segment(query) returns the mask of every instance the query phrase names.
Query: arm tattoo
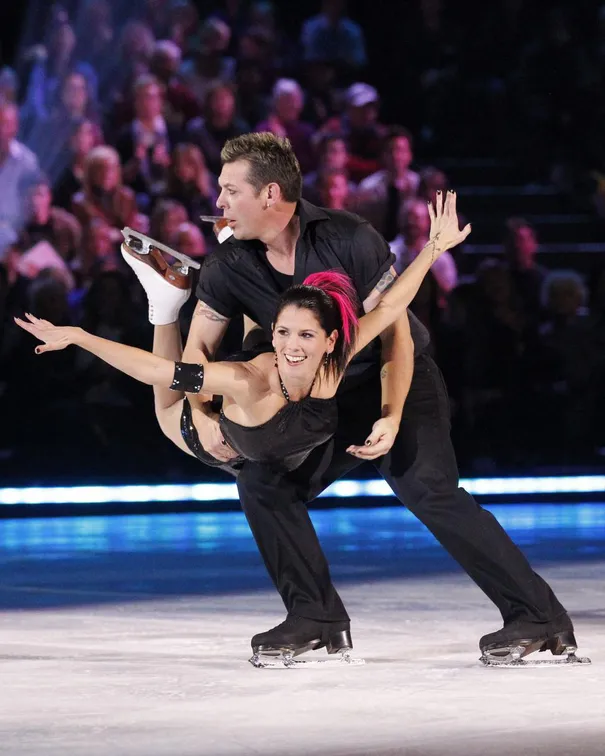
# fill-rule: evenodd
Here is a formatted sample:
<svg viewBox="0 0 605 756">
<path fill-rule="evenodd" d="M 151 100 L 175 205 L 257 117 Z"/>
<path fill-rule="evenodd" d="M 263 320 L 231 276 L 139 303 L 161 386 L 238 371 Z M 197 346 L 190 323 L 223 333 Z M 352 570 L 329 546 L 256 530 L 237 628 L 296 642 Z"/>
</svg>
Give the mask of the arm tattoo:
<svg viewBox="0 0 605 756">
<path fill-rule="evenodd" d="M 387 374 L 387 369 L 386 365 L 382 367 L 380 374 L 381 379 L 382 379 L 386 378 Z"/>
<path fill-rule="evenodd" d="M 375 290 L 382 293 L 388 289 L 395 282 L 396 276 L 389 270 L 384 274 L 375 286 Z"/>
<path fill-rule="evenodd" d="M 209 320 L 215 322 L 223 323 L 229 321 L 229 318 L 223 316 L 211 308 L 203 302 L 199 301 L 197 304 L 193 314 L 193 318 L 200 316 L 204 316 Z"/>
</svg>

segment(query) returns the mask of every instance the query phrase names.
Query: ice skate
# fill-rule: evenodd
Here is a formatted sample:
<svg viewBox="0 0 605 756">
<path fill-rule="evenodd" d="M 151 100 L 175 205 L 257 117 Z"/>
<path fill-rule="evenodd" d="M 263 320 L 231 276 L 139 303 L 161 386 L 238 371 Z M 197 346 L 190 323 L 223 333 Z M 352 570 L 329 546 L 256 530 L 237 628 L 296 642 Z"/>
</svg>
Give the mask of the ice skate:
<svg viewBox="0 0 605 756">
<path fill-rule="evenodd" d="M 213 230 L 220 245 L 234 233 L 232 229 L 228 224 L 228 219 L 222 216 L 201 215 L 200 218 L 203 222 L 208 222 L 213 224 Z"/>
<path fill-rule="evenodd" d="M 160 259 L 164 265 L 168 265 L 163 258 L 161 253 L 167 254 L 178 260 L 181 264 L 176 270 L 182 269 L 182 273 L 186 275 L 189 268 L 200 269 L 201 264 L 189 257 L 143 234 L 128 227 L 121 230 L 126 243 L 132 251 L 136 253 L 139 257 L 144 258 L 149 255 L 155 260 L 157 264 L 161 265 Z"/>
<path fill-rule="evenodd" d="M 191 277 L 190 268 L 200 268 L 199 263 L 129 228 L 125 228 L 121 231 L 126 241 L 121 246 L 122 255 L 128 265 L 132 268 L 147 294 L 149 309 L 149 321 L 154 325 L 164 325 L 176 322 L 181 308 L 190 296 L 191 288 Z M 163 258 L 162 250 L 179 260 L 179 264 L 171 265 Z"/>
<path fill-rule="evenodd" d="M 592 663 L 589 658 L 576 656 L 577 646 L 572 623 L 569 615 L 565 614 L 548 623 L 541 623 L 524 620 L 517 620 L 506 625 L 500 630 L 482 637 L 480 641 L 480 649 L 482 653 L 480 660 L 485 666 L 501 666 L 510 667 L 567 664 Z M 554 658 L 538 659 L 525 659 L 528 655 L 536 651 L 543 652 L 550 650 Z"/>
<path fill-rule="evenodd" d="M 350 631 L 350 623 L 346 621 L 337 623 L 321 622 L 289 614 L 285 621 L 269 631 L 255 635 L 251 642 L 253 653 L 250 662 L 257 668 L 291 668 L 301 665 L 311 665 L 342 664 L 357 665 L 365 663 L 363 659 L 352 658 L 351 653 L 353 647 Z M 318 650 L 325 647 L 332 659 L 299 659 L 298 656 L 310 651 Z"/>
</svg>

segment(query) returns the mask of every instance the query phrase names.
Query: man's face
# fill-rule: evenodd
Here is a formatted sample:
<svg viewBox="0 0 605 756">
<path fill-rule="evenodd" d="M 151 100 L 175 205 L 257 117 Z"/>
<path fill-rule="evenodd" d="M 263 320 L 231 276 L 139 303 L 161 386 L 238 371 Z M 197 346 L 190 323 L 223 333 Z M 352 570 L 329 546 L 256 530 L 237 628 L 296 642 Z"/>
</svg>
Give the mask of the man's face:
<svg viewBox="0 0 605 756">
<path fill-rule="evenodd" d="M 82 75 L 75 73 L 70 76 L 65 83 L 63 91 L 63 102 L 67 110 L 74 113 L 81 113 L 85 110 L 88 98 L 86 81 Z"/>
<path fill-rule="evenodd" d="M 19 124 L 18 119 L 18 112 L 15 106 L 8 105 L 0 108 L 0 151 L 3 152 L 7 151 L 11 141 L 17 136 Z"/>
<path fill-rule="evenodd" d="M 345 174 L 334 174 L 327 177 L 324 181 L 321 193 L 322 203 L 329 208 L 342 209 L 345 204 L 349 194 L 349 189 L 347 180 Z"/>
<path fill-rule="evenodd" d="M 180 65 L 180 60 L 178 56 L 170 54 L 167 50 L 159 50 L 154 55 L 151 65 L 152 72 L 161 80 L 168 83 L 178 72 Z"/>
<path fill-rule="evenodd" d="M 370 127 L 377 122 L 378 116 L 378 107 L 377 103 L 372 102 L 361 106 L 350 106 L 348 112 L 350 123 L 353 129 L 357 129 L 361 130 Z"/>
<path fill-rule="evenodd" d="M 398 173 L 405 173 L 408 169 L 413 157 L 409 141 L 406 137 L 401 136 L 391 139 L 388 144 L 385 151 L 385 162 L 388 168 Z"/>
<path fill-rule="evenodd" d="M 91 151 L 94 146 L 95 138 L 94 130 L 91 122 L 85 120 L 79 127 L 73 136 L 71 142 L 72 148 L 74 152 L 80 155 L 86 155 Z"/>
<path fill-rule="evenodd" d="M 302 101 L 298 94 L 294 92 L 284 92 L 275 100 L 275 111 L 277 115 L 283 123 L 290 123 L 297 120 L 299 118 L 303 105 Z"/>
<path fill-rule="evenodd" d="M 105 192 L 111 192 L 115 190 L 118 185 L 120 177 L 120 167 L 118 162 L 110 159 L 105 159 L 93 168 L 91 172 L 91 182 L 93 186 L 103 190 Z"/>
<path fill-rule="evenodd" d="M 340 139 L 332 139 L 326 146 L 322 161 L 325 168 L 332 170 L 342 170 L 346 167 L 348 160 L 348 152 L 344 140 Z"/>
<path fill-rule="evenodd" d="M 44 184 L 39 184 L 33 188 L 30 196 L 31 208 L 32 212 L 35 218 L 44 218 L 49 212 L 52 200 L 51 191 L 48 185 Z"/>
<path fill-rule="evenodd" d="M 162 95 L 158 84 L 150 84 L 141 88 L 137 93 L 135 101 L 135 106 L 137 117 L 143 121 L 155 118 L 161 114 L 162 110 Z"/>
<path fill-rule="evenodd" d="M 404 227 L 406 236 L 410 238 L 416 238 L 420 236 L 427 237 L 430 231 L 430 218 L 427 205 L 422 202 L 413 202 L 406 211 L 404 218 Z"/>
<path fill-rule="evenodd" d="M 254 239 L 261 238 L 263 232 L 264 210 L 266 203 L 266 189 L 262 189 L 258 194 L 252 185 L 248 181 L 249 163 L 246 159 L 224 164 L 219 178 L 220 193 L 216 203 L 218 208 L 223 211 L 225 217 L 229 220 L 228 225 L 232 228 L 235 239 Z"/>
<path fill-rule="evenodd" d="M 219 123 L 230 123 L 233 119 L 235 112 L 235 99 L 233 93 L 227 89 L 219 89 L 214 94 L 209 104 L 211 112 L 211 119 Z"/>
</svg>

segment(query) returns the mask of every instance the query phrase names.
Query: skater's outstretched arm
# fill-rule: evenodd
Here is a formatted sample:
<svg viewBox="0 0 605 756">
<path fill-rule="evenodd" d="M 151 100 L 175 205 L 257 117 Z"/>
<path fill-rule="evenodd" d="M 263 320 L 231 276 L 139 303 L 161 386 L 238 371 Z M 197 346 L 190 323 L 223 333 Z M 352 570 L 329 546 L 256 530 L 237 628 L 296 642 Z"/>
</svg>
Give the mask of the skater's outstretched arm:
<svg viewBox="0 0 605 756">
<path fill-rule="evenodd" d="M 422 282 L 436 259 L 447 250 L 459 245 L 469 234 L 471 230 L 470 223 L 460 232 L 456 210 L 456 193 L 450 190 L 442 202 L 442 194 L 438 192 L 436 207 L 429 203 L 429 211 L 431 219 L 431 227 L 429 240 L 421 252 L 399 277 L 392 271 L 393 283 L 385 291 L 376 293 L 377 303 L 366 304 L 373 294 L 363 303 L 367 312 L 359 321 L 355 352 L 357 353 L 403 315 L 419 289 Z"/>
<path fill-rule="evenodd" d="M 219 362 L 193 366 L 188 363 L 181 363 L 166 359 L 140 349 L 122 344 L 93 335 L 78 327 L 58 327 L 27 313 L 26 320 L 15 318 L 17 324 L 44 343 L 36 348 L 36 354 L 63 349 L 72 344 L 83 348 L 119 370 L 145 384 L 169 387 L 174 386 L 182 390 L 178 377 L 197 369 L 197 378 L 184 390 L 194 394 L 202 389 L 210 393 L 229 397 L 242 406 L 248 405 L 262 383 L 262 376 L 253 364 L 233 362 L 229 363 Z"/>
</svg>

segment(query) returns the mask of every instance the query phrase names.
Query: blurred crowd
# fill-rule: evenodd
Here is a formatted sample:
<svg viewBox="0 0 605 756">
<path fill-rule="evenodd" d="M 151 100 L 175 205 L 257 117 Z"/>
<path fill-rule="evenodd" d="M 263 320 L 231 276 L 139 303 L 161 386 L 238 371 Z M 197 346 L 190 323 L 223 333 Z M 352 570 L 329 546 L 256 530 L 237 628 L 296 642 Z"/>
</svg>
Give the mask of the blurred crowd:
<svg viewBox="0 0 605 756">
<path fill-rule="evenodd" d="M 112 0 L 74 1 L 50 7 L 38 39 L 0 72 L 0 464 L 7 474 L 60 478 L 209 477 L 211 473 L 169 446 L 155 425 L 150 391 L 75 348 L 40 358 L 34 355 L 32 338 L 12 325 L 12 315 L 31 312 L 54 323 L 79 325 L 101 336 L 149 349 L 152 341 L 144 293 L 120 257 L 121 228 L 130 226 L 202 262 L 217 248 L 210 224 L 200 223 L 200 214 L 214 214 L 222 143 L 252 129 L 289 137 L 304 173 L 304 197 L 326 207 L 351 210 L 368 219 L 389 242 L 401 272 L 428 240 L 429 220 L 426 201 L 451 183 L 437 163 L 422 159 L 447 141 L 444 119 L 453 112 L 452 133 L 472 133 L 478 111 L 471 108 L 461 122 L 459 97 L 476 98 L 497 135 L 514 153 L 529 149 L 538 176 L 567 189 L 579 187 L 601 212 L 601 158 L 596 137 L 572 144 L 581 117 L 589 110 L 591 90 L 605 73 L 605 9 L 589 45 L 577 45 L 576 27 L 564 8 L 548 7 L 544 24 L 526 25 L 523 2 L 502 0 L 466 28 L 464 16 L 446 28 L 440 1 L 414 0 L 405 34 L 411 63 L 401 78 L 415 107 L 408 121 L 394 123 L 383 116 L 387 77 L 371 73 L 390 63 L 385 50 L 373 48 L 343 0 L 323 0 L 293 34 L 277 3 L 224 1 L 215 12 L 202 12 L 190 0 L 144 0 L 123 17 Z M 412 307 L 428 328 L 452 398 L 454 433 L 463 471 L 529 470 L 556 465 L 594 465 L 604 446 L 605 265 L 588 280 L 572 270 L 548 270 L 532 223 L 513 215 L 500 231 L 501 254 L 471 265 L 462 247 L 436 261 Z M 224 349 L 237 351 L 240 332 L 234 323 Z M 522 52 L 512 68 L 505 68 L 514 42 Z M 181 318 L 184 336 L 194 302 L 192 297 Z M 494 52 L 486 55 L 491 28 Z M 157 454 L 168 460 L 159 473 Z M 520 118 L 502 123 L 514 111 Z"/>
</svg>

